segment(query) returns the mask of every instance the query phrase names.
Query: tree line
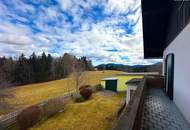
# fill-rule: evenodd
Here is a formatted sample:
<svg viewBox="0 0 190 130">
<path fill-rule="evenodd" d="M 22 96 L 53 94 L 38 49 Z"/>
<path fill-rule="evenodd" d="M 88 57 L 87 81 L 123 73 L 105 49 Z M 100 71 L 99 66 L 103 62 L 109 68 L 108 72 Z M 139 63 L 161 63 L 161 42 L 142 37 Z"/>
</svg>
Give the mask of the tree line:
<svg viewBox="0 0 190 130">
<path fill-rule="evenodd" d="M 92 62 L 88 59 L 85 57 L 77 58 L 74 56 L 70 54 L 66 53 L 62 56 L 54 58 L 49 54 L 46 55 L 44 52 L 39 56 L 38 56 L 34 53 L 28 58 L 23 54 L 20 55 L 17 59 L 13 59 L 12 57 L 8 58 L 4 57 L 0 57 L 0 87 L 6 87 L 25 84 L 42 82 L 59 79 L 64 78 L 73 72 L 79 71 L 92 70 L 93 70 Z"/>
<path fill-rule="evenodd" d="M 158 63 L 150 65 L 136 65 L 132 66 L 120 64 L 111 64 L 113 63 L 107 64 L 101 64 L 97 66 L 96 67 L 97 70 L 116 70 L 128 72 L 154 72 L 152 71 L 157 72 L 159 72 L 161 75 L 162 71 L 162 62 L 158 62 Z"/>
</svg>

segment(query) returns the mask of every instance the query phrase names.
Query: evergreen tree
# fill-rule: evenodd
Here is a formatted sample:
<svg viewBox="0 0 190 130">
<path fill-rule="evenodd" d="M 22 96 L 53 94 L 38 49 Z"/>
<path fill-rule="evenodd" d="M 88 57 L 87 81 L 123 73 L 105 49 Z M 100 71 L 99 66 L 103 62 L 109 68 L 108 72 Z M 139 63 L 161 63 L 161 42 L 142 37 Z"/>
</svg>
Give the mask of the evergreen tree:
<svg viewBox="0 0 190 130">
<path fill-rule="evenodd" d="M 24 54 L 21 54 L 17 60 L 13 60 L 12 58 L 7 59 L 6 57 L 0 57 L 0 87 L 3 86 L 12 86 L 16 84 L 18 85 L 23 84 L 41 82 L 57 79 L 65 78 L 65 77 L 73 72 L 76 72 L 88 70 L 93 70 L 93 68 L 90 60 L 89 60 L 85 57 L 77 58 L 74 56 L 67 53 L 66 53 L 62 56 L 58 58 L 53 58 L 50 54 L 46 55 L 44 51 L 41 56 L 36 56 L 35 52 L 28 58 L 26 58 Z"/>
<path fill-rule="evenodd" d="M 16 63 L 15 72 L 15 81 L 20 84 L 24 84 L 32 82 L 31 81 L 31 75 L 32 77 L 31 72 L 32 72 L 31 67 L 29 64 L 29 62 L 26 58 L 24 54 L 20 54 L 22 55 L 20 56 L 18 62 Z"/>
</svg>

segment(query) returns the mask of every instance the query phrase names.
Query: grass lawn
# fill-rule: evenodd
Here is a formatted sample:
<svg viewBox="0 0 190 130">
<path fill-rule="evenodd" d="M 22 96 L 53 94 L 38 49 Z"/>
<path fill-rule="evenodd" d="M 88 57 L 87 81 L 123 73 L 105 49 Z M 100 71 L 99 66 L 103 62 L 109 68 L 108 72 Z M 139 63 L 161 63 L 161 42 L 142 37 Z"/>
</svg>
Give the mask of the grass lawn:
<svg viewBox="0 0 190 130">
<path fill-rule="evenodd" d="M 67 78 L 59 80 L 52 81 L 43 83 L 33 84 L 25 85 L 7 89 L 0 91 L 5 91 L 8 93 L 12 93 L 14 94 L 14 98 L 9 99 L 8 102 L 13 105 L 17 107 L 16 108 L 11 110 L 0 110 L 0 115 L 14 110 L 18 108 L 22 108 L 22 107 L 31 105 L 42 101 L 46 99 L 51 98 L 58 96 L 60 96 L 68 92 L 69 91 L 73 91 L 75 87 L 72 75 Z M 86 77 L 84 81 L 84 85 L 85 84 L 95 85 L 100 83 L 100 79 L 104 77 L 111 76 L 122 72 L 118 71 L 105 71 L 104 73 L 101 71 L 88 71 L 86 72 L 85 73 Z"/>
<path fill-rule="evenodd" d="M 110 96 L 105 96 L 100 93 L 94 93 L 91 99 L 85 102 L 81 103 L 76 103 L 72 101 L 65 106 L 65 110 L 61 113 L 58 114 L 44 122 L 42 122 L 39 124 L 30 129 L 31 130 L 108 130 L 112 129 L 113 122 L 114 122 L 117 116 L 117 112 L 121 103 L 125 96 L 125 94 L 117 94 Z"/>
</svg>

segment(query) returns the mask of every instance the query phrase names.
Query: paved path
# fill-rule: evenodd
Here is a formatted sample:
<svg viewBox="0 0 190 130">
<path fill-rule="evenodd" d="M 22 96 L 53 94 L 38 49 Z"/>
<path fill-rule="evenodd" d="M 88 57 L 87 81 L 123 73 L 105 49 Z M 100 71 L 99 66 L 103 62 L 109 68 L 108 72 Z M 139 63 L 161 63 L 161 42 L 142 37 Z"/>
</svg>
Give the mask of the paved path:
<svg viewBox="0 0 190 130">
<path fill-rule="evenodd" d="M 147 96 L 145 100 L 141 125 L 141 130 L 190 130 L 190 126 L 181 114 L 180 112 L 174 103 L 168 99 L 161 89 L 151 89 L 147 92 Z"/>
<path fill-rule="evenodd" d="M 117 93 L 112 91 L 106 90 L 99 92 L 104 96 L 112 96 L 116 94 Z"/>
</svg>

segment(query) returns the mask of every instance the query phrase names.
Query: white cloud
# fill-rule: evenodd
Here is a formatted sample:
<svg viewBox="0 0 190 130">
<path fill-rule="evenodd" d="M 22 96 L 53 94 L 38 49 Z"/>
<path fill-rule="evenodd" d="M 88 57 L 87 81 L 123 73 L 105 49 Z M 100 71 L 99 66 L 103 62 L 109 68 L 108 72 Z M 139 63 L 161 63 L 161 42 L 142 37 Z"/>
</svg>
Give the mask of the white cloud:
<svg viewBox="0 0 190 130">
<path fill-rule="evenodd" d="M 0 25 L 0 31 L 4 33 L 17 34 L 17 35 L 22 34 L 27 34 L 31 32 L 30 28 L 29 28 L 25 26 L 20 24 L 16 24 L 16 25 L 9 22 L 1 22 Z"/>
<path fill-rule="evenodd" d="M 110 12 L 119 13 L 125 13 L 129 11 L 129 8 L 135 8 L 136 5 L 139 4 L 136 0 L 108 0 L 108 4 L 107 4 L 105 9 L 107 13 L 112 13 Z"/>
<path fill-rule="evenodd" d="M 96 59 L 100 60 L 101 59 L 105 59 L 105 61 L 113 62 L 117 63 L 134 64 L 133 60 L 126 61 L 121 59 L 121 56 L 127 56 L 131 59 L 137 59 L 138 62 L 134 62 L 136 63 L 140 63 L 139 57 L 143 58 L 142 57 L 143 53 L 142 38 L 142 34 L 137 34 L 137 35 L 133 37 L 123 36 L 122 38 L 117 34 L 121 32 L 119 31 L 115 31 L 111 28 L 106 28 L 104 23 L 100 23 L 92 25 L 92 30 L 88 31 L 88 30 L 80 32 L 73 34 L 69 34 L 64 37 L 65 41 L 75 41 L 74 43 L 70 43 L 70 42 L 64 44 L 63 46 L 65 46 L 68 50 L 68 52 L 72 53 L 79 56 L 85 56 Z M 119 51 L 117 52 L 110 52 L 106 50 L 116 49 Z M 131 63 L 128 62 L 131 61 Z"/>
<path fill-rule="evenodd" d="M 21 0 L 14 0 L 10 2 L 14 5 L 15 9 L 26 13 L 27 12 L 35 13 L 35 8 L 32 6 L 28 4 L 26 4 Z"/>
<path fill-rule="evenodd" d="M 0 42 L 7 44 L 18 45 L 25 45 L 33 43 L 32 42 L 32 41 L 29 37 L 25 36 L 21 36 L 17 37 L 19 36 L 17 35 L 6 34 L 6 37 L 5 34 L 0 34 Z"/>
<path fill-rule="evenodd" d="M 118 63 L 134 65 L 135 64 L 146 64 L 155 63 L 157 60 L 143 60 L 143 49 L 142 22 L 140 6 L 140 0 L 108 0 L 107 4 L 105 0 L 87 0 L 86 2 L 82 0 L 59 0 L 61 9 L 73 18 L 73 23 L 69 22 L 67 16 L 62 13 L 57 6 L 53 5 L 46 7 L 41 5 L 38 9 L 37 15 L 35 14 L 36 8 L 21 1 L 15 0 L 13 4 L 15 9 L 20 11 L 23 13 L 30 12 L 32 20 L 27 17 L 21 16 L 8 10 L 11 10 L 5 6 L 0 1 L 0 55 L 13 56 L 24 52 L 28 57 L 33 51 L 39 54 L 43 52 L 50 52 L 54 56 L 59 56 L 66 52 L 71 53 L 79 57 L 82 56 L 86 56 L 92 59 L 95 64 L 102 63 Z M 110 16 L 103 16 L 103 19 L 95 22 L 92 17 L 92 14 L 88 14 L 89 16 L 84 19 L 82 15 L 88 12 L 94 5 L 99 6 L 105 6 L 102 13 Z M 22 22 L 33 22 L 32 26 L 20 23 L 11 23 L 10 19 L 14 18 Z M 79 30 L 75 32 L 71 31 L 73 27 L 79 27 Z M 126 24 L 130 27 L 121 27 L 120 24 Z M 34 32 L 33 28 L 37 28 L 40 32 Z M 129 57 L 126 59 L 121 57 Z M 49 51 L 53 49 L 53 52 Z M 137 23 L 135 22 L 139 19 Z M 129 31 L 130 28 L 132 32 Z"/>
<path fill-rule="evenodd" d="M 60 0 L 62 8 L 65 10 L 67 10 L 71 8 L 72 6 L 72 0 Z"/>
</svg>

